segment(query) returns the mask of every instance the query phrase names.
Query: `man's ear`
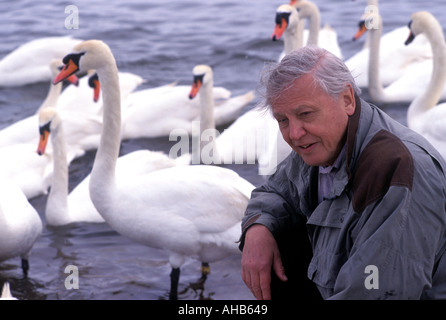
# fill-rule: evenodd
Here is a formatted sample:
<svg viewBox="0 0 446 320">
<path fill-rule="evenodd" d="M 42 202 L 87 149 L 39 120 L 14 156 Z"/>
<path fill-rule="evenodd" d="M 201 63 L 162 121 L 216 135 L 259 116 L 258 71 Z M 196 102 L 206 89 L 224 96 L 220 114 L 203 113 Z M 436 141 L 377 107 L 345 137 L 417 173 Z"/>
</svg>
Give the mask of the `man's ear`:
<svg viewBox="0 0 446 320">
<path fill-rule="evenodd" d="M 345 88 L 341 94 L 346 112 L 349 116 L 353 115 L 355 111 L 356 105 L 354 90 L 351 84 L 347 84 L 346 88 Z"/>
</svg>

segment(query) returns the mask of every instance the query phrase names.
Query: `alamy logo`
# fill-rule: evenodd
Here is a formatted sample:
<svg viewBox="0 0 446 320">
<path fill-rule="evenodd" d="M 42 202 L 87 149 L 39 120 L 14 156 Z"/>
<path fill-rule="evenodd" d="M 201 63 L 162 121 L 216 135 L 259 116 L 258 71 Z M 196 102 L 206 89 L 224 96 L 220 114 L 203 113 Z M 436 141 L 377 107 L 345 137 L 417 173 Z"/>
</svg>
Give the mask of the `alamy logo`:
<svg viewBox="0 0 446 320">
<path fill-rule="evenodd" d="M 379 27 L 379 14 L 378 7 L 374 5 L 368 5 L 365 9 L 365 14 L 364 12 L 365 20 L 364 18 L 365 27 L 369 30 L 374 29 L 378 29 Z"/>
<path fill-rule="evenodd" d="M 77 266 L 71 265 L 69 265 L 65 267 L 64 273 L 69 274 L 66 278 L 64 283 L 67 290 L 78 289 L 79 289 L 79 271 Z"/>
<path fill-rule="evenodd" d="M 379 272 L 377 266 L 373 265 L 367 265 L 364 271 L 364 273 L 369 275 L 365 278 L 364 284 L 365 288 L 369 290 L 374 289 L 379 289 Z"/>
<path fill-rule="evenodd" d="M 220 165 L 221 164 L 256 164 L 256 159 L 258 154 L 266 154 L 268 151 L 268 160 L 258 164 L 258 175 L 269 175 L 274 173 L 277 165 L 277 145 L 269 139 L 270 135 L 276 137 L 275 132 L 270 132 L 266 127 L 263 131 L 253 132 L 249 135 L 232 137 L 232 140 L 227 142 L 231 147 L 226 149 L 233 151 L 231 153 L 219 154 L 215 140 L 220 134 L 218 130 L 214 129 L 210 129 L 200 130 L 200 121 L 192 121 L 192 129 L 191 134 L 185 129 L 180 128 L 172 130 L 169 135 L 169 141 L 176 141 L 169 151 L 169 157 L 175 158 L 188 153 L 190 149 L 192 150 L 191 159 L 192 164 Z M 190 147 L 190 140 L 192 145 Z"/>
<path fill-rule="evenodd" d="M 73 5 L 69 5 L 65 7 L 65 13 L 69 15 L 65 18 L 65 28 L 68 29 L 79 29 L 79 10 L 77 6 Z"/>
</svg>

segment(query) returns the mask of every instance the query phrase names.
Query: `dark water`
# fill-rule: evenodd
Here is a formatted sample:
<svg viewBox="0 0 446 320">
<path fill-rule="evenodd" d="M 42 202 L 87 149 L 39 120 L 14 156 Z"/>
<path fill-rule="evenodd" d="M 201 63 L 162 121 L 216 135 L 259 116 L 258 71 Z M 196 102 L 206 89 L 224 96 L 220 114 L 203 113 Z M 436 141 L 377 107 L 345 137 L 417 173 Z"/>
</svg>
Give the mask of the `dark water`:
<svg viewBox="0 0 446 320">
<path fill-rule="evenodd" d="M 282 50 L 282 42 L 271 42 L 270 37 L 274 27 L 275 9 L 284 2 L 267 0 L 252 1 L 219 0 L 207 1 L 201 0 L 175 1 L 145 0 L 121 1 L 59 1 L 3 0 L 0 4 L 0 59 L 24 42 L 46 36 L 70 35 L 82 39 L 96 38 L 106 41 L 113 51 L 120 70 L 136 73 L 148 80 L 139 89 L 154 87 L 175 81 L 190 86 L 192 68 L 197 64 L 208 64 L 213 67 L 215 85 L 226 87 L 236 95 L 256 88 L 259 74 L 265 62 L 277 60 Z M 44 227 L 43 234 L 35 245 L 30 257 L 30 273 L 28 279 L 22 279 L 19 257 L 0 264 L 0 284 L 9 280 L 14 295 L 21 299 L 153 299 L 168 299 L 170 269 L 166 253 L 137 244 L 121 236 L 104 224 L 79 224 L 59 228 Z M 203 287 L 198 284 L 200 263 L 192 260 L 183 265 L 180 280 L 180 299 L 253 299 L 250 293 L 245 287 L 240 276 L 240 257 L 234 256 L 211 265 L 211 273 Z M 339 44 L 346 59 L 362 48 L 363 41 L 351 42 L 359 18 L 364 11 L 366 1 L 343 1 L 314 0 L 320 9 L 323 24 L 328 23 L 337 31 Z M 48 83 L 39 83 L 15 88 L 0 88 L 0 128 L 34 113 L 46 96 Z M 384 32 L 407 24 L 412 12 L 429 9 L 446 26 L 445 4 L 443 0 L 419 1 L 396 1 L 381 1 L 380 10 L 385 21 Z M 121 154 L 142 148 L 168 152 L 172 144 L 167 137 L 152 139 L 138 139 L 123 142 Z M 91 171 L 95 150 L 70 164 L 70 188 L 74 186 Z M 230 167 L 255 185 L 261 184 L 264 177 L 257 175 L 257 165 L 231 165 Z M 79 290 L 67 290 L 64 285 L 67 274 L 63 272 L 68 264 L 79 267 Z M 64 25 L 66 17 L 65 6 L 75 4 L 79 10 L 79 29 L 66 29 Z M 405 124 L 407 104 L 382 106 L 394 118 Z M 43 217 L 46 196 L 41 196 L 30 200 Z"/>
</svg>

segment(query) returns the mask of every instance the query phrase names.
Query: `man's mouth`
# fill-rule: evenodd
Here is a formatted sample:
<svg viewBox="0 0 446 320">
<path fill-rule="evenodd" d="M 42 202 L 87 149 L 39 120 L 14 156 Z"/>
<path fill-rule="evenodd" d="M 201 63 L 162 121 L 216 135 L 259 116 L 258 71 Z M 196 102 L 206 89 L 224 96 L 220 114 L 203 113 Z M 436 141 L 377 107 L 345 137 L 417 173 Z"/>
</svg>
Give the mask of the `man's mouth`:
<svg viewBox="0 0 446 320">
<path fill-rule="evenodd" d="M 306 149 L 307 149 L 313 145 L 315 144 L 313 143 L 309 143 L 311 144 L 301 145 L 300 144 L 299 148 Z"/>
</svg>

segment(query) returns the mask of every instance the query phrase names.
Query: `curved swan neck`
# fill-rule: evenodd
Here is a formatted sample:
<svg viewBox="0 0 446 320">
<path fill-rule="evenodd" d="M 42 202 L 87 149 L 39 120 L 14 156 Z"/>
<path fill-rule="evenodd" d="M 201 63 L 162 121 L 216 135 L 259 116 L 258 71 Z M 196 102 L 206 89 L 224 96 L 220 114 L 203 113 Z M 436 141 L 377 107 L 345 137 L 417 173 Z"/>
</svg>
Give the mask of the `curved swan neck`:
<svg viewBox="0 0 446 320">
<path fill-rule="evenodd" d="M 203 150 L 208 149 L 212 150 L 216 153 L 215 142 L 216 136 L 214 112 L 213 84 L 213 79 L 211 79 L 205 83 L 199 93 L 200 105 L 200 157 L 200 161 L 202 164 Z"/>
<path fill-rule="evenodd" d="M 58 83 L 54 86 L 51 82 L 50 85 L 47 96 L 44 101 L 41 105 L 39 109 L 37 110 L 36 114 L 43 108 L 50 106 L 55 107 L 57 104 L 59 96 L 62 90 L 62 83 Z"/>
<path fill-rule="evenodd" d="M 289 29 L 287 28 L 283 35 L 284 39 L 284 51 L 285 55 L 286 55 L 292 51 L 299 48 L 303 46 L 303 28 L 304 24 L 299 19 L 299 23 L 296 24 L 296 28 L 293 29 L 295 30 Z"/>
<path fill-rule="evenodd" d="M 48 196 L 46 209 L 45 212 L 46 219 L 50 225 L 60 225 L 69 222 L 68 201 L 68 170 L 66 148 L 62 124 L 61 122 L 57 128 L 52 129 L 51 139 L 53 147 L 53 174 L 50 192 Z"/>
<path fill-rule="evenodd" d="M 93 202 L 96 207 L 103 205 L 109 200 L 109 191 L 114 187 L 116 162 L 119 155 L 120 146 L 121 114 L 121 105 L 118 69 L 114 58 L 111 53 L 101 59 L 106 60 L 105 65 L 96 69 L 100 80 L 103 91 L 103 120 L 101 137 L 91 174 L 90 183 L 90 194 Z M 102 210 L 97 210 L 102 213 Z"/>
<path fill-rule="evenodd" d="M 318 45 L 318 41 L 320 28 L 320 23 L 321 19 L 320 16 L 320 12 L 318 8 L 314 3 L 307 1 L 299 2 L 296 6 L 299 10 L 299 17 L 300 19 L 304 18 L 308 19 L 309 25 L 308 30 L 309 28 L 309 33 L 307 43 L 307 45 Z"/>
<path fill-rule="evenodd" d="M 430 43 L 433 55 L 433 66 L 431 78 L 428 86 L 424 92 L 411 102 L 408 111 L 408 115 L 407 119 L 409 127 L 412 127 L 415 119 L 422 114 L 436 105 L 440 99 L 446 82 L 446 45 L 444 39 L 444 35 L 441 26 L 435 21 L 424 32 Z"/>
<path fill-rule="evenodd" d="M 380 46 L 380 42 L 382 31 L 382 20 L 378 13 L 377 15 L 378 19 L 378 26 L 369 30 L 368 39 L 369 37 L 369 59 L 368 72 L 369 94 L 372 100 L 376 102 L 385 102 L 385 94 L 380 77 L 380 69 L 379 67 L 380 63 L 379 58 Z"/>
</svg>

